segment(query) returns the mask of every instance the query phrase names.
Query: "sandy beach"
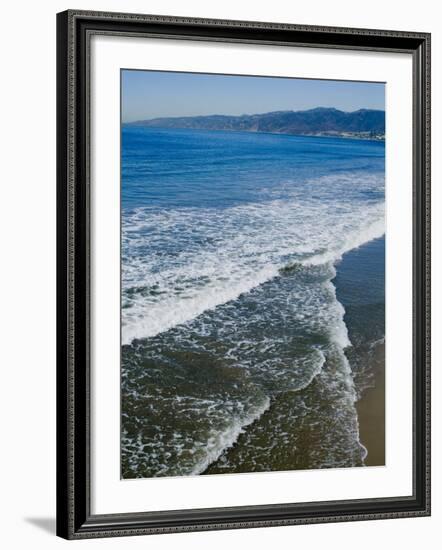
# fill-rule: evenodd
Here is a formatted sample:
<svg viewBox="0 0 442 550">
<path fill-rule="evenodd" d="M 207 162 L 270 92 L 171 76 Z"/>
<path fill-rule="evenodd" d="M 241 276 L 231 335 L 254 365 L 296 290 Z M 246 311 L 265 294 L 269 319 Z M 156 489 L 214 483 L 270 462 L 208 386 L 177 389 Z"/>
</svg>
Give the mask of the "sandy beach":
<svg viewBox="0 0 442 550">
<path fill-rule="evenodd" d="M 361 442 L 366 448 L 368 453 L 364 461 L 366 466 L 376 466 L 385 465 L 385 344 L 383 343 L 376 346 L 373 359 L 374 386 L 364 391 L 361 398 L 356 404 L 358 414 L 360 437 Z"/>
</svg>

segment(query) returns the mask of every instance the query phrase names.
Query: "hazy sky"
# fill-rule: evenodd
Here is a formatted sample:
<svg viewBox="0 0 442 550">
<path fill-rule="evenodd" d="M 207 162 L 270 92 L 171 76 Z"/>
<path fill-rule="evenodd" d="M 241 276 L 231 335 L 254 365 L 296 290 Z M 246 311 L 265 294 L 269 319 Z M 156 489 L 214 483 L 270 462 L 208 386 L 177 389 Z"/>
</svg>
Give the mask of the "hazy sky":
<svg viewBox="0 0 442 550">
<path fill-rule="evenodd" d="M 332 107 L 345 111 L 352 111 L 362 108 L 385 109 L 385 85 L 381 83 L 373 83 L 285 78 L 239 76 L 151 71 L 122 70 L 122 118 L 123 122 L 162 117 L 219 114 L 239 115 L 244 114 L 254 114 L 280 110 L 303 110 L 318 107 Z"/>
</svg>

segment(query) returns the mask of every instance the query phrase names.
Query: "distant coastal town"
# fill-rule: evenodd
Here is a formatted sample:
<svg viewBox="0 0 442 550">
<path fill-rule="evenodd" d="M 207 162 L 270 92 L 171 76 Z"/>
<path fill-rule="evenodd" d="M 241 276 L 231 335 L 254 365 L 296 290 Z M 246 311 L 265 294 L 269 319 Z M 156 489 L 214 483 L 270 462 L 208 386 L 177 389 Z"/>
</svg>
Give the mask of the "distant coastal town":
<svg viewBox="0 0 442 550">
<path fill-rule="evenodd" d="M 339 132 L 327 131 L 329 132 L 306 133 L 300 134 L 305 136 L 320 137 L 336 137 L 345 138 L 366 140 L 385 141 L 385 132 L 350 132 Z"/>
</svg>

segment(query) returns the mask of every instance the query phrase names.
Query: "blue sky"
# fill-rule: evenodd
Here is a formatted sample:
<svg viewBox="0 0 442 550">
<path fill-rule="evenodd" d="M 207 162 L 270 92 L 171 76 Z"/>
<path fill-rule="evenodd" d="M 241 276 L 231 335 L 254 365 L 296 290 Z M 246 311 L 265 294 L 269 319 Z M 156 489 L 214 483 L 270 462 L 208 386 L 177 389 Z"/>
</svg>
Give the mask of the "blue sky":
<svg viewBox="0 0 442 550">
<path fill-rule="evenodd" d="M 226 114 L 232 115 L 253 114 L 281 110 L 303 110 L 318 107 L 332 107 L 345 111 L 352 111 L 362 108 L 385 109 L 385 85 L 381 83 L 261 77 L 150 71 L 122 70 L 122 118 L 123 122 L 162 117 Z"/>
</svg>

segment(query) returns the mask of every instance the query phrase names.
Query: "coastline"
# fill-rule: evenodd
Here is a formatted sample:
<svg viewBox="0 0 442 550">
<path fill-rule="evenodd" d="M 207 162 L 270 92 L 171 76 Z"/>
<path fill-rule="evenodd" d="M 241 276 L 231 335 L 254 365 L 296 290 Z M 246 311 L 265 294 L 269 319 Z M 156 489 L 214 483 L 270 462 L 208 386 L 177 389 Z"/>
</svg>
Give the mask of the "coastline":
<svg viewBox="0 0 442 550">
<path fill-rule="evenodd" d="M 376 346 L 375 355 L 372 366 L 374 373 L 374 385 L 363 392 L 361 397 L 356 403 L 356 407 L 358 415 L 360 440 L 362 444 L 367 450 L 367 455 L 364 460 L 366 466 L 385 466 L 385 344 L 382 343 Z"/>
<path fill-rule="evenodd" d="M 384 272 L 385 236 L 367 243 L 347 253 L 336 267 L 337 273 L 334 283 L 336 287 L 338 299 L 345 308 L 344 318 L 352 345 L 345 350 L 352 369 L 357 396 L 355 405 L 358 417 L 360 442 L 366 448 L 367 454 L 364 460 L 366 466 L 385 466 L 385 337 L 384 314 Z"/>
</svg>

